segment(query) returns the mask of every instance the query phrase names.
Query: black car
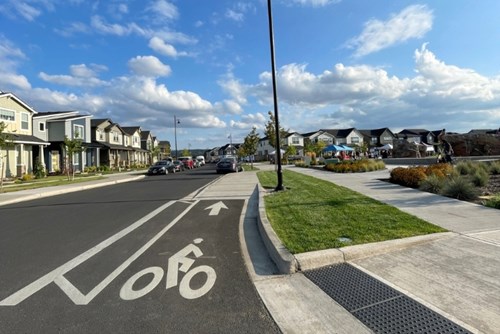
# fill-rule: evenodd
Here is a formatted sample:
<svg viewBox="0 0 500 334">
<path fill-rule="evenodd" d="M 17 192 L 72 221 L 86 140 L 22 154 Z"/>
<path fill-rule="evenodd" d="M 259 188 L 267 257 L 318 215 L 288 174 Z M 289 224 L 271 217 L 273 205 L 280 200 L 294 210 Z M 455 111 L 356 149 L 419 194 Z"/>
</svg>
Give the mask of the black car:
<svg viewBox="0 0 500 334">
<path fill-rule="evenodd" d="M 216 165 L 216 171 L 218 174 L 220 173 L 235 172 L 239 172 L 243 171 L 243 168 L 237 158 L 233 157 L 227 157 L 220 159 L 220 160 Z"/>
<path fill-rule="evenodd" d="M 149 167 L 147 174 L 150 175 L 157 175 L 162 174 L 175 173 L 176 171 L 175 165 L 171 162 L 166 160 L 160 160 L 153 165 Z"/>
</svg>

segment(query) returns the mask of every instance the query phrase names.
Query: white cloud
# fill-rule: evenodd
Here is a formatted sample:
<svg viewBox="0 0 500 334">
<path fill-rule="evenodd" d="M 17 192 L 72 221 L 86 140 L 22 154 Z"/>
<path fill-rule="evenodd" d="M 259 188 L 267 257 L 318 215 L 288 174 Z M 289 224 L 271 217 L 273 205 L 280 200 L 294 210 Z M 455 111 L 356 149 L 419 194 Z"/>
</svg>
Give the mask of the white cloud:
<svg viewBox="0 0 500 334">
<path fill-rule="evenodd" d="M 97 78 L 93 77 L 83 77 L 68 75 L 50 75 L 44 72 L 39 72 L 39 78 L 46 82 L 59 85 L 79 87 L 93 87 L 104 86 L 108 85 L 108 83 Z"/>
<path fill-rule="evenodd" d="M 161 38 L 155 36 L 155 37 L 151 38 L 148 45 L 149 47 L 158 53 L 162 55 L 176 58 L 176 57 L 189 55 L 185 52 L 178 52 L 174 46 L 170 44 L 165 43 Z"/>
<path fill-rule="evenodd" d="M 130 59 L 128 63 L 129 68 L 137 75 L 151 77 L 162 77 L 171 75 L 171 70 L 170 66 L 164 64 L 157 58 L 153 56 L 137 56 L 137 57 Z"/>
<path fill-rule="evenodd" d="M 142 28 L 135 23 L 129 23 L 128 25 L 112 24 L 108 23 L 101 17 L 97 15 L 91 16 L 91 27 L 101 34 L 109 35 L 126 36 L 133 34 L 136 34 L 140 36 L 146 36 L 152 33 L 150 31 Z"/>
<path fill-rule="evenodd" d="M 396 44 L 415 38 L 422 38 L 426 33 L 432 29 L 433 19 L 433 13 L 426 5 L 413 5 L 406 8 L 399 13 L 391 16 L 390 20 L 384 21 L 373 19 L 367 22 L 362 33 L 358 36 L 348 41 L 347 46 L 355 49 L 354 57 L 361 57 L 381 50 Z"/>
<path fill-rule="evenodd" d="M 246 86 L 242 84 L 239 80 L 235 79 L 233 73 L 229 73 L 224 76 L 224 78 L 218 81 L 219 86 L 228 94 L 239 104 L 247 104 L 246 91 Z"/>
<path fill-rule="evenodd" d="M 341 2 L 341 0 L 285 0 L 284 3 L 288 4 L 293 3 L 291 4 L 296 4 L 304 6 L 319 7 L 321 7 Z"/>
<path fill-rule="evenodd" d="M 96 77 L 98 73 L 99 72 L 107 70 L 107 67 L 102 65 L 91 64 L 90 67 L 84 64 L 80 64 L 78 65 L 71 65 L 70 68 L 70 72 L 73 76 L 87 78 Z"/>
<path fill-rule="evenodd" d="M 179 13 L 177 7 L 173 4 L 167 1 L 163 0 L 155 0 L 147 9 L 147 11 L 150 11 L 156 14 L 156 20 L 159 21 L 158 23 L 162 22 L 166 20 L 168 21 L 177 19 L 179 17 Z"/>
<path fill-rule="evenodd" d="M 278 91 L 278 98 L 284 122 L 289 122 L 289 126 L 305 131 L 328 127 L 327 124 L 348 125 L 364 128 L 363 124 L 378 124 L 383 127 L 392 124 L 399 124 L 403 127 L 428 127 L 432 129 L 438 124 L 464 124 L 465 130 L 478 122 L 495 117 L 500 120 L 500 78 L 491 78 L 485 77 L 472 70 L 445 64 L 423 45 L 421 49 L 415 51 L 415 60 L 416 76 L 407 78 L 392 76 L 382 69 L 365 65 L 347 66 L 340 64 L 319 74 L 309 72 L 305 64 L 291 64 L 281 67 L 277 73 Z M 262 105 L 272 105 L 272 94 L 271 73 L 265 72 L 260 75 L 260 83 L 247 87 L 247 93 L 256 96 Z M 466 122 L 476 122 L 468 126 Z M 314 113 L 313 119 L 309 116 Z"/>
<path fill-rule="evenodd" d="M 30 84 L 28 79 L 23 75 L 16 74 L 14 73 L 4 72 L 0 71 L 0 86 L 4 89 L 7 87 L 12 87 L 17 90 L 18 89 L 31 89 L 31 84 Z"/>
<path fill-rule="evenodd" d="M 242 114 L 244 110 L 238 102 L 231 100 L 225 100 L 221 102 L 216 102 L 214 105 L 214 111 L 215 111 L 220 114 Z"/>
</svg>

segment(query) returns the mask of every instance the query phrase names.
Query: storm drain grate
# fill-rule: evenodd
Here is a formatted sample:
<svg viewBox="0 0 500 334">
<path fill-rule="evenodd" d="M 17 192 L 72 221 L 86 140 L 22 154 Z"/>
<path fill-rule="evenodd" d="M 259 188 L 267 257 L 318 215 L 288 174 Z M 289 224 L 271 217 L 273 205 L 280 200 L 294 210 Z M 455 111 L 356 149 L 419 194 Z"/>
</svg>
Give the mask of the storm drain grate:
<svg viewBox="0 0 500 334">
<path fill-rule="evenodd" d="M 360 270 L 346 263 L 342 264 L 320 268 L 304 272 L 305 276 L 372 330 L 376 333 L 402 333 L 471 333 L 437 313 L 402 294 Z"/>
</svg>

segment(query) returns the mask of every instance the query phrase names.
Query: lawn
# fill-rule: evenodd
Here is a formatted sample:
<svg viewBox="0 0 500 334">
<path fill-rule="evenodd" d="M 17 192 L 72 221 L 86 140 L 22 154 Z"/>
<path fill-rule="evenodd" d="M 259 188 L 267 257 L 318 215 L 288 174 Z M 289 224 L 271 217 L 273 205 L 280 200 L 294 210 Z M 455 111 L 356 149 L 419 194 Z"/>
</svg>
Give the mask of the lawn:
<svg viewBox="0 0 500 334">
<path fill-rule="evenodd" d="M 34 189 L 45 187 L 57 186 L 62 185 L 77 183 L 85 182 L 102 179 L 103 176 L 88 175 L 82 176 L 75 176 L 75 180 L 69 182 L 67 176 L 63 175 L 59 175 L 57 176 L 49 176 L 45 178 L 38 179 L 34 179 L 11 184 L 4 184 L 1 192 L 5 193 L 23 190 Z"/>
<path fill-rule="evenodd" d="M 385 204 L 343 187 L 338 186 L 332 183 L 287 170 L 283 170 L 283 183 L 288 190 L 265 195 L 265 205 L 268 218 L 273 228 L 287 249 L 293 254 L 305 252 L 395 239 L 447 231 L 416 217 L 403 212 L 396 208 Z M 262 171 L 257 173 L 260 182 L 264 188 L 274 189 L 277 183 L 276 171 Z"/>
</svg>

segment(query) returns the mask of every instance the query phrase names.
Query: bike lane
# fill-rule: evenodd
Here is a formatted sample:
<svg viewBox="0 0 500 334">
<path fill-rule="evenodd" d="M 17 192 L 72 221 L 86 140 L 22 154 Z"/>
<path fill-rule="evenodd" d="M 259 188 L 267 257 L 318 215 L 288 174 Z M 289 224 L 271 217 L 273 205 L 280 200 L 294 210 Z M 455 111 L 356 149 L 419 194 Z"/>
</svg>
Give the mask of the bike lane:
<svg viewBox="0 0 500 334">
<path fill-rule="evenodd" d="M 9 332 L 47 332 L 80 333 L 96 332 L 141 333 L 163 332 L 246 333 L 252 332 L 267 333 L 280 332 L 260 300 L 247 273 L 240 249 L 238 234 L 239 219 L 245 200 L 203 201 L 176 201 L 177 210 L 182 212 L 173 220 L 165 208 L 149 219 L 144 224 L 109 244 L 93 248 L 55 270 L 50 277 L 41 278 L 20 298 L 16 298 L 16 292 L 0 301 L 0 316 L 3 328 Z"/>
</svg>

